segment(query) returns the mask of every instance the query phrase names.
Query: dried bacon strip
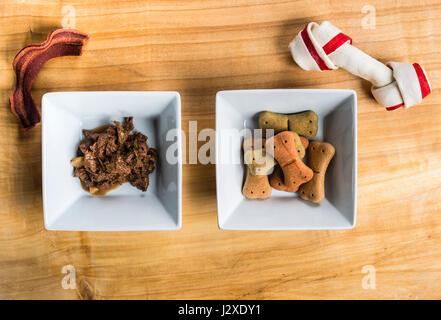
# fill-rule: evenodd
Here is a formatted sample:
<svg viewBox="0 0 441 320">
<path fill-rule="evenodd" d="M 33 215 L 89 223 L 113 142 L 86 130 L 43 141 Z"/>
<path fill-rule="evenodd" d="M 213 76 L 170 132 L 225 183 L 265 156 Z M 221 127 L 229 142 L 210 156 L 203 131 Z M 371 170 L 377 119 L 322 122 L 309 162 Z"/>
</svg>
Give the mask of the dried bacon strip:
<svg viewBox="0 0 441 320">
<path fill-rule="evenodd" d="M 14 59 L 13 65 L 16 75 L 16 85 L 14 90 L 10 96 L 10 105 L 12 111 L 18 119 L 22 129 L 26 131 L 34 127 L 41 119 L 39 110 L 37 108 L 31 94 L 31 86 L 45 62 L 55 57 L 68 56 L 77 56 L 81 55 L 83 46 L 88 39 L 88 35 L 75 30 L 63 29 L 57 29 L 49 34 L 47 38 L 43 43 L 28 45 L 20 51 Z"/>
</svg>

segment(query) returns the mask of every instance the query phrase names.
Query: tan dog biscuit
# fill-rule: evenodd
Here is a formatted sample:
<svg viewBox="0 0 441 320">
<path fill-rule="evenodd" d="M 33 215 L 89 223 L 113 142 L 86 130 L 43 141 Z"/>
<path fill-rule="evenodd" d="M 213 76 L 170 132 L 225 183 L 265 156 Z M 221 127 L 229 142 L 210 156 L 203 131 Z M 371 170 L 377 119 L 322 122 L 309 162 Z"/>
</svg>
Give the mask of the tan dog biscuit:
<svg viewBox="0 0 441 320">
<path fill-rule="evenodd" d="M 255 166 L 257 163 L 264 160 L 260 158 L 258 162 L 256 156 L 266 157 L 270 157 L 273 161 L 271 168 L 274 166 L 274 160 L 272 156 L 266 155 L 265 145 L 266 141 L 265 139 L 244 139 L 243 145 L 244 151 L 244 160 L 247 165 L 246 166 L 247 173 L 242 192 L 247 199 L 266 199 L 270 197 L 272 192 L 271 186 L 269 184 L 269 180 L 266 174 L 261 175 L 260 172 L 267 169 L 265 168 L 267 167 Z M 258 173 L 260 174 L 255 174 L 251 172 Z M 263 161 L 264 165 L 265 161 Z"/>
<path fill-rule="evenodd" d="M 325 174 L 328 166 L 333 157 L 335 153 L 335 149 L 333 145 L 329 143 L 325 142 L 315 141 L 311 141 L 309 148 L 308 159 L 310 168 L 315 172 L 321 173 Z"/>
<path fill-rule="evenodd" d="M 316 136 L 318 128 L 318 117 L 316 113 L 310 110 L 308 111 L 302 112 L 294 114 L 288 115 L 288 130 L 293 131 L 299 134 L 308 138 L 313 138 Z"/>
<path fill-rule="evenodd" d="M 256 139 L 252 138 L 244 139 L 243 145 L 244 151 L 244 160 L 245 164 L 250 168 L 251 174 L 256 175 L 267 175 L 271 173 L 274 166 L 275 162 L 274 158 L 270 155 L 266 153 L 266 140 L 262 138 Z"/>
<path fill-rule="evenodd" d="M 265 136 L 265 130 L 268 129 L 273 129 L 274 131 L 274 135 L 275 135 L 280 132 L 289 130 L 288 129 L 288 116 L 285 114 L 281 114 L 268 111 L 264 111 L 260 113 L 259 114 L 258 118 L 259 128 L 263 129 L 263 133 Z"/>
<path fill-rule="evenodd" d="M 278 176 L 274 176 L 273 186 L 280 191 L 282 187 L 285 191 L 292 192 L 296 192 L 301 184 L 305 183 L 312 179 L 313 171 L 302 162 L 295 146 L 295 134 L 290 131 L 284 131 L 270 139 L 274 139 L 274 157 L 279 164 L 283 172 L 283 181 L 284 187 L 278 185 L 281 179 L 279 174 Z"/>
<path fill-rule="evenodd" d="M 293 114 L 284 114 L 276 113 L 268 111 L 261 112 L 258 117 L 259 127 L 264 130 L 263 135 L 266 129 L 273 129 L 275 134 L 285 131 L 291 131 L 295 132 L 300 135 L 304 136 L 308 138 L 313 138 L 316 136 L 318 128 L 318 118 L 317 114 L 312 110 L 302 112 Z"/>
<path fill-rule="evenodd" d="M 280 133 L 275 136 L 268 139 L 268 142 L 273 144 L 273 150 L 267 150 L 276 160 L 282 168 L 286 165 L 293 162 L 293 160 L 299 158 L 296 148 L 295 142 L 294 133 L 289 131 L 285 131 Z"/>
<path fill-rule="evenodd" d="M 323 201 L 325 197 L 325 175 L 329 164 L 333 157 L 335 153 L 335 148 L 329 143 L 317 141 L 312 141 L 309 146 L 308 159 L 309 163 L 308 163 L 314 172 L 314 175 L 311 181 L 300 186 L 299 191 L 299 195 L 302 199 L 311 201 L 315 203 L 319 203 Z"/>
<path fill-rule="evenodd" d="M 270 197 L 272 192 L 271 186 L 269 185 L 268 176 L 266 175 L 252 175 L 247 165 L 247 174 L 245 182 L 242 191 L 244 196 L 249 199 L 266 199 Z"/>
<path fill-rule="evenodd" d="M 266 153 L 266 149 L 261 148 L 259 149 L 250 149 L 245 152 L 244 157 L 244 162 L 248 167 L 252 175 L 267 175 L 271 173 L 273 168 L 275 164 L 275 161 L 273 157 Z"/>
<path fill-rule="evenodd" d="M 305 154 L 305 149 L 303 145 L 302 141 L 300 137 L 297 133 L 293 132 L 294 136 L 294 139 L 295 147 L 300 158 L 304 158 Z"/>
<path fill-rule="evenodd" d="M 245 138 L 243 142 L 243 146 L 244 152 L 245 152 L 251 149 L 258 148 L 265 148 L 266 146 L 266 140 L 263 138 L 255 139 L 257 138 Z"/>
<path fill-rule="evenodd" d="M 309 145 L 309 141 L 306 137 L 300 136 L 299 135 L 302 144 L 305 150 L 307 149 Z"/>
<path fill-rule="evenodd" d="M 304 137 L 299 136 L 297 133 L 293 132 L 294 136 L 295 147 L 298 153 L 300 158 L 304 158 L 305 154 L 305 150 L 309 143 L 308 139 Z M 244 148 L 245 152 L 253 148 L 257 149 L 258 147 L 262 146 L 262 148 L 266 148 L 266 139 L 262 138 L 263 139 L 250 139 L 252 138 L 244 140 Z"/>
<path fill-rule="evenodd" d="M 275 189 L 277 190 L 284 191 L 289 191 L 286 189 L 288 189 L 286 185 L 284 183 L 284 178 L 282 168 L 278 165 L 274 167 L 274 170 L 271 176 L 270 177 L 270 186 Z"/>
<path fill-rule="evenodd" d="M 283 172 L 280 166 L 276 165 L 274 168 L 272 175 L 270 177 L 270 184 L 274 189 L 282 191 L 287 191 L 287 187 L 284 184 L 284 179 Z M 300 139 L 303 147 L 306 151 L 309 145 L 309 140 L 303 136 L 299 136 Z"/>
</svg>

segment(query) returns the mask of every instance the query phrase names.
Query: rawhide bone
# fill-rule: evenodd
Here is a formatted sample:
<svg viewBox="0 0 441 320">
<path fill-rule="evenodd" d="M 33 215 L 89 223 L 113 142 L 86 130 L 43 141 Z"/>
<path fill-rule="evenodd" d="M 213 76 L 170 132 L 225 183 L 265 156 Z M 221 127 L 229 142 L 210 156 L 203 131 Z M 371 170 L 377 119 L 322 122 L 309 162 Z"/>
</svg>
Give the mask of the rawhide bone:
<svg viewBox="0 0 441 320">
<path fill-rule="evenodd" d="M 304 136 L 308 138 L 313 138 L 316 136 L 318 128 L 318 118 L 317 114 L 312 110 L 291 114 L 284 114 L 267 111 L 259 112 L 258 120 L 259 124 L 259 128 L 264 129 L 273 129 L 275 134 L 284 131 L 291 131 L 295 132 L 299 135 Z"/>
<path fill-rule="evenodd" d="M 283 174 L 283 184 L 281 178 L 280 169 L 276 169 L 270 180 L 270 184 L 274 189 L 290 192 L 296 192 L 301 184 L 305 183 L 311 180 L 313 176 L 313 171 L 303 163 L 299 156 L 295 146 L 294 137 L 295 133 L 288 131 L 284 131 L 269 139 L 274 139 L 273 143 L 274 145 L 274 157 L 278 163 Z M 280 180 L 276 180 L 277 176 Z"/>
<path fill-rule="evenodd" d="M 269 184 L 267 173 L 271 170 L 274 165 L 274 159 L 268 155 L 266 153 L 265 147 L 266 143 L 265 139 L 245 139 L 243 144 L 244 152 L 244 159 L 247 169 L 246 177 L 242 192 L 245 197 L 251 199 L 266 199 L 270 197 L 272 192 L 272 188 Z M 262 157 L 257 162 L 256 156 L 260 155 Z M 254 162 L 253 158 L 254 155 Z"/>
<path fill-rule="evenodd" d="M 335 153 L 335 148 L 329 143 L 317 141 L 312 141 L 309 146 L 308 157 L 308 165 L 313 170 L 314 174 L 310 181 L 300 186 L 298 193 L 301 198 L 305 200 L 309 200 L 315 203 L 321 203 L 325 197 L 325 175 L 329 164 Z"/>
<path fill-rule="evenodd" d="M 367 80 L 373 84 L 371 90 L 375 99 L 389 111 L 397 110 L 401 107 L 407 108 L 420 103 L 431 91 L 431 86 L 423 67 L 417 63 L 389 62 L 385 65 L 352 45 L 352 39 L 343 33 L 328 21 L 319 24 L 312 22 L 308 23 L 304 28 L 289 45 L 293 58 L 298 65 L 305 70 L 314 71 L 334 70 L 340 67 L 355 75 Z"/>
<path fill-rule="evenodd" d="M 64 29 L 57 29 L 49 34 L 44 42 L 39 44 L 32 44 L 25 47 L 16 55 L 13 62 L 13 66 L 16 76 L 16 86 L 9 99 L 12 112 L 18 118 L 21 128 L 26 131 L 34 127 L 41 119 L 39 110 L 36 106 L 31 94 L 31 86 L 45 62 L 55 57 L 68 56 L 77 56 L 81 55 L 83 46 L 89 37 L 85 34 L 76 30 Z"/>
</svg>

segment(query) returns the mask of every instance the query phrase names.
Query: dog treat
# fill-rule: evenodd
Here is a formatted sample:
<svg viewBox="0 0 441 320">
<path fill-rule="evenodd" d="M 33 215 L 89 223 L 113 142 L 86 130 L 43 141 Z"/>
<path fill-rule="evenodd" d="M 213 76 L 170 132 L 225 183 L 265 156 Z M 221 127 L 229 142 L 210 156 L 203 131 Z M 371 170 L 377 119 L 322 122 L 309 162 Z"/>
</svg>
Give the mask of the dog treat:
<svg viewBox="0 0 441 320">
<path fill-rule="evenodd" d="M 40 44 L 31 44 L 22 49 L 16 56 L 13 62 L 13 66 L 16 76 L 16 86 L 9 99 L 12 113 L 18 118 L 21 128 L 26 131 L 34 127 L 41 120 L 40 113 L 31 95 L 31 86 L 45 62 L 55 57 L 68 56 L 77 56 L 81 55 L 83 46 L 88 39 L 88 35 L 75 30 L 61 29 L 57 29 L 49 34 L 46 40 Z"/>
<path fill-rule="evenodd" d="M 328 21 L 324 21 L 320 25 L 314 22 L 309 22 L 290 44 L 291 53 L 294 60 L 299 66 L 305 70 L 321 71 L 342 68 L 357 76 L 367 80 L 372 83 L 371 91 L 377 102 L 382 105 L 389 111 L 396 110 L 402 107 L 407 108 L 420 103 L 431 91 L 431 86 L 423 67 L 417 63 L 390 62 L 385 65 L 352 45 L 352 39 Z"/>
<path fill-rule="evenodd" d="M 154 170 L 157 159 L 157 151 L 153 148 L 149 148 L 147 144 L 147 137 L 139 132 L 130 133 L 134 128 L 132 116 L 124 119 L 124 125 L 117 121 L 114 121 L 114 125 L 108 125 L 92 130 L 83 130 L 84 138 L 80 143 L 77 152 L 77 157 L 71 160 L 71 163 L 74 168 L 74 176 L 79 178 L 84 189 L 96 195 L 103 195 L 108 191 L 126 182 L 143 191 L 147 190 L 149 183 L 149 174 Z"/>
<path fill-rule="evenodd" d="M 274 158 L 266 153 L 266 148 L 250 149 L 245 152 L 244 157 L 245 164 L 247 164 L 249 170 L 252 175 L 268 175 L 272 170 L 275 164 Z"/>
<path fill-rule="evenodd" d="M 313 138 L 316 136 L 318 128 L 318 117 L 316 113 L 310 110 L 302 112 L 291 114 L 284 114 L 276 113 L 268 111 L 261 112 L 258 117 L 259 127 L 265 131 L 267 129 L 273 129 L 275 134 L 285 131 L 292 131 L 298 134 L 308 138 Z"/>
<path fill-rule="evenodd" d="M 266 129 L 272 129 L 274 130 L 274 134 L 277 134 L 283 131 L 287 131 L 288 129 L 288 117 L 286 114 L 282 114 L 268 111 L 264 111 L 260 113 L 259 112 L 258 120 L 259 128 L 263 130 L 264 134 Z"/>
<path fill-rule="evenodd" d="M 297 133 L 293 132 L 294 136 L 294 138 L 295 148 L 300 158 L 304 158 L 305 154 L 305 150 L 304 146 L 300 137 Z"/>
<path fill-rule="evenodd" d="M 252 175 L 247 165 L 247 174 L 245 182 L 242 191 L 245 197 L 249 199 L 266 199 L 270 197 L 272 192 L 272 189 L 269 183 L 267 175 Z"/>
<path fill-rule="evenodd" d="M 257 139 L 255 138 L 244 139 L 243 145 L 244 153 L 244 161 L 253 175 L 267 175 L 271 173 L 275 163 L 275 159 L 266 152 L 266 140 L 262 138 Z"/>
<path fill-rule="evenodd" d="M 301 198 L 305 200 L 309 200 L 315 203 L 321 203 L 325 197 L 325 175 L 329 164 L 335 153 L 335 148 L 329 143 L 317 141 L 312 141 L 309 146 L 308 159 L 308 164 L 314 172 L 312 180 L 300 186 L 298 193 Z"/>
<path fill-rule="evenodd" d="M 303 148 L 304 146 L 305 151 L 307 149 L 309 145 L 309 141 L 306 137 L 300 136 L 299 135 Z"/>
<path fill-rule="evenodd" d="M 277 190 L 284 191 L 288 192 L 288 189 L 284 182 L 284 178 L 282 168 L 278 165 L 276 166 L 275 166 L 272 174 L 270 177 L 270 186 L 275 189 Z"/>
<path fill-rule="evenodd" d="M 290 115 L 288 115 L 288 130 L 295 132 L 299 134 L 308 138 L 313 138 L 316 136 L 318 128 L 318 117 L 315 112 L 310 110 L 311 111 L 306 111 Z"/>
<path fill-rule="evenodd" d="M 245 152 L 251 149 L 258 148 L 265 148 L 266 146 L 266 139 L 262 138 L 256 139 L 258 138 L 245 138 L 243 143 L 243 147 L 244 151 Z"/>
<path fill-rule="evenodd" d="M 274 188 L 281 191 L 287 191 L 287 189 L 285 185 L 284 186 L 284 181 L 283 172 L 279 165 L 275 166 L 272 174 L 270 177 L 270 185 Z M 303 136 L 299 136 L 301 142 L 303 147 L 306 151 L 309 145 L 309 140 Z M 303 158 L 303 156 L 300 157 Z"/>
<path fill-rule="evenodd" d="M 271 182 L 271 184 L 275 189 L 291 192 L 296 192 L 301 184 L 305 183 L 312 179 L 313 171 L 301 161 L 295 145 L 295 134 L 290 131 L 284 131 L 269 139 L 274 139 L 274 157 L 279 164 L 281 169 L 283 172 L 283 187 L 277 184 L 281 181 L 280 174 L 276 175 L 273 174 L 274 178 Z"/>
<path fill-rule="evenodd" d="M 247 173 L 242 192 L 243 192 L 244 196 L 250 199 L 266 199 L 270 197 L 272 192 L 271 185 L 270 187 L 267 173 L 274 167 L 274 158 L 266 153 L 266 139 L 254 139 L 250 138 L 248 139 L 244 139 L 243 145 L 244 153 L 244 159 L 247 169 Z"/>
</svg>

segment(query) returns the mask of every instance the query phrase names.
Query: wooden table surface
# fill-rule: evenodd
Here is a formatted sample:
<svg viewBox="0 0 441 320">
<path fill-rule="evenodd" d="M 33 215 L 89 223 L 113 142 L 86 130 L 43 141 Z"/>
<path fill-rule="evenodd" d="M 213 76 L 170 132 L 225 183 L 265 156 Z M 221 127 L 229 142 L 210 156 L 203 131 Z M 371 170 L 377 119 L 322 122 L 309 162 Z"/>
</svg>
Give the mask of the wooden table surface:
<svg viewBox="0 0 441 320">
<path fill-rule="evenodd" d="M 441 66 L 441 4 L 438 0 L 416 1 L 278 1 L 260 0 L 126 1 L 108 0 L 84 1 L 0 0 L 0 251 L 0 299 L 117 299 L 203 299 L 284 299 L 325 298 L 410 299 L 441 298 Z M 309 231 L 259 232 L 221 231 L 217 227 L 215 165 L 183 165 L 183 228 L 178 232 L 57 232 L 45 230 L 43 223 L 41 179 L 41 125 L 26 133 L 19 132 L 18 124 L 9 107 L 8 97 L 16 80 L 11 66 L 15 55 L 23 46 L 43 41 L 51 30 L 72 23 L 73 17 L 76 28 L 91 35 L 82 57 L 55 58 L 45 65 L 33 86 L 33 94 L 39 106 L 42 94 L 51 91 L 104 90 L 177 90 L 182 96 L 182 126 L 187 131 L 189 120 L 198 120 L 198 129 L 214 128 L 215 93 L 227 89 L 276 88 L 342 88 L 356 90 L 358 97 L 358 213 L 356 229 L 340 231 Z M 425 67 L 434 89 L 423 104 L 407 110 L 387 112 L 373 101 L 368 83 L 342 70 L 320 73 L 302 71 L 292 60 L 287 45 L 307 22 L 329 20 L 353 38 L 356 46 L 383 62 L 392 61 L 419 62 Z M 62 289 L 62 267 L 70 264 L 76 269 L 76 289 Z M 376 273 L 376 289 L 363 289 L 364 266 L 374 266 Z M 375 26 L 365 24 L 374 12 L 376 16 Z"/>
</svg>

